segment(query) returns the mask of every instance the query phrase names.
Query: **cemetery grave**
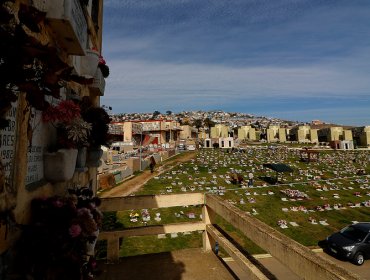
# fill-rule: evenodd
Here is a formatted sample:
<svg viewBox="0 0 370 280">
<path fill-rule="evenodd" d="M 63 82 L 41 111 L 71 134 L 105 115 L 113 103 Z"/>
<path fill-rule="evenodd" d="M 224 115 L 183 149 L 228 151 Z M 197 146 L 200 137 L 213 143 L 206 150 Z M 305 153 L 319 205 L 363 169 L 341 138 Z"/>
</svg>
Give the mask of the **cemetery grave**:
<svg viewBox="0 0 370 280">
<path fill-rule="evenodd" d="M 300 161 L 299 150 L 286 148 L 272 149 L 266 146 L 248 148 L 234 152 L 220 149 L 206 149 L 198 151 L 197 158 L 182 164 L 153 178 L 136 195 L 154 194 L 189 193 L 193 192 L 210 193 L 222 196 L 222 198 L 304 245 L 316 247 L 318 243 L 332 233 L 355 221 L 370 221 L 370 175 L 370 168 L 368 160 L 369 151 L 327 151 L 321 152 L 319 161 L 309 163 Z M 195 219 L 200 219 L 201 210 L 200 206 L 188 209 L 171 209 L 149 210 L 151 219 L 145 222 L 149 225 L 154 224 L 177 222 L 181 220 L 191 220 L 194 214 Z M 268 178 L 275 177 L 275 172 L 262 166 L 267 163 L 283 163 L 288 165 L 295 171 L 278 176 L 278 184 L 270 184 Z M 130 222 L 130 213 L 119 212 L 116 217 L 127 227 L 136 226 L 134 222 Z M 365 175 L 358 175 L 358 169 L 365 169 Z M 253 174 L 252 185 L 249 181 L 249 173 Z M 160 211 L 160 222 L 154 219 Z M 260 250 L 247 248 L 250 252 Z M 234 230 L 227 226 L 233 234 Z"/>
</svg>

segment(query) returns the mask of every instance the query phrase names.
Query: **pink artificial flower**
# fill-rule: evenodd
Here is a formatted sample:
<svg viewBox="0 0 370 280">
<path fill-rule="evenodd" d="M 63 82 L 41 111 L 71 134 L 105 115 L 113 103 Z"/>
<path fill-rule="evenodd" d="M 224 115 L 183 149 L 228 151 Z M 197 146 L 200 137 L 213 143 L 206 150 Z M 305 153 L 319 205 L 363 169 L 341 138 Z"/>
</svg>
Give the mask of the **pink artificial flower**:
<svg viewBox="0 0 370 280">
<path fill-rule="evenodd" d="M 74 238 L 80 235 L 82 231 L 81 227 L 79 226 L 81 225 L 76 224 L 72 224 L 69 229 L 69 233 L 72 238 Z"/>
<path fill-rule="evenodd" d="M 94 258 L 91 262 L 91 266 L 94 270 L 97 266 L 97 263 L 95 259 Z"/>
<path fill-rule="evenodd" d="M 84 208 L 79 208 L 77 211 L 77 215 L 80 216 L 84 216 L 93 217 L 91 212 L 88 208 L 82 207 Z"/>
<path fill-rule="evenodd" d="M 106 63 L 105 58 L 104 60 L 103 56 L 100 55 L 99 58 L 99 64 L 101 64 L 105 65 Z"/>
</svg>

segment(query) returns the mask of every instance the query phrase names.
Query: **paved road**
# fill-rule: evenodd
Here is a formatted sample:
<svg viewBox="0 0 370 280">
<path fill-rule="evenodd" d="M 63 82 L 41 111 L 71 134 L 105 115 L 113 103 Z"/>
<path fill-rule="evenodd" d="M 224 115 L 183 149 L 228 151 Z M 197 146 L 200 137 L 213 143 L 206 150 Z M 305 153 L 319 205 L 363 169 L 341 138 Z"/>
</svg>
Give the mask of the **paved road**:
<svg viewBox="0 0 370 280">
<path fill-rule="evenodd" d="M 323 252 L 322 253 L 318 253 L 319 255 L 332 261 L 336 263 L 342 267 L 358 275 L 363 279 L 370 280 L 370 258 L 369 260 L 365 260 L 365 262 L 362 266 L 358 266 L 351 263 L 351 262 L 339 260 Z"/>
<path fill-rule="evenodd" d="M 272 257 L 265 257 L 263 258 L 258 258 L 258 261 L 272 274 L 278 279 L 287 280 L 298 280 L 303 279 L 297 275 L 282 264 L 276 259 Z M 365 261 L 365 263 L 361 266 L 357 266 L 349 262 L 339 260 L 323 252 L 318 252 L 317 254 L 323 257 L 328 259 L 346 269 L 349 271 L 354 273 L 361 277 L 361 279 L 370 280 L 370 260 Z M 246 279 L 245 274 L 231 258 L 225 258 L 224 260 L 227 265 L 238 275 L 239 279 Z"/>
</svg>

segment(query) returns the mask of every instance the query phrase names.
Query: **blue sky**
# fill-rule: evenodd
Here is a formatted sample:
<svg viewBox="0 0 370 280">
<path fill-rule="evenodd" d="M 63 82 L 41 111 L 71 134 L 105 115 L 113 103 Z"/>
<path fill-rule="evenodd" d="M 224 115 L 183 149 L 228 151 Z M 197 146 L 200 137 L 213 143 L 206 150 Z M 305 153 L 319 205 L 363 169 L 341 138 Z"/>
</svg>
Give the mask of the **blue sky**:
<svg viewBox="0 0 370 280">
<path fill-rule="evenodd" d="M 113 106 L 113 113 L 167 111 L 179 112 L 185 110 L 221 110 L 233 112 L 242 112 L 301 121 L 321 120 L 341 124 L 370 125 L 370 1 L 365 0 L 104 0 L 103 55 L 110 68 L 111 74 L 106 80 L 106 90 L 101 104 Z"/>
</svg>

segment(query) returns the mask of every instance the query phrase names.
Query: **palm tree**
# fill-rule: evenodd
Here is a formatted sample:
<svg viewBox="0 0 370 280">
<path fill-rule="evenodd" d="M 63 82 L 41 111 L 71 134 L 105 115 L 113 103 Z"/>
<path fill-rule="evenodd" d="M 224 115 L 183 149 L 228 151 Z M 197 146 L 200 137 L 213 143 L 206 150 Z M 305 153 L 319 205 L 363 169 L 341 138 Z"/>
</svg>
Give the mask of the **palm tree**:
<svg viewBox="0 0 370 280">
<path fill-rule="evenodd" d="M 201 119 L 195 119 L 192 124 L 192 126 L 196 127 L 198 129 L 203 126 L 202 121 Z"/>
<path fill-rule="evenodd" d="M 158 115 L 162 114 L 160 112 L 156 110 L 156 111 L 153 112 L 152 117 L 154 120 Z"/>
<path fill-rule="evenodd" d="M 210 118 L 206 117 L 208 118 L 205 118 L 203 122 L 204 123 L 204 127 L 205 125 L 208 129 L 209 132 L 210 130 L 210 128 L 215 125 L 215 121 L 214 123 Z"/>
</svg>

